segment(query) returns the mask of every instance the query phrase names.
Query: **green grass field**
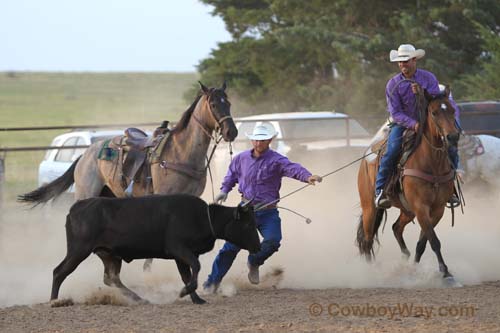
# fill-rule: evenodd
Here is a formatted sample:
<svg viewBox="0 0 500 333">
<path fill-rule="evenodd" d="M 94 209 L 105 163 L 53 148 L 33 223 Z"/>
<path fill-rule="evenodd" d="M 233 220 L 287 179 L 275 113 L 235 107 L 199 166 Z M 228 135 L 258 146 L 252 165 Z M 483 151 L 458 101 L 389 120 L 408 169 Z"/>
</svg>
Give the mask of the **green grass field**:
<svg viewBox="0 0 500 333">
<path fill-rule="evenodd" d="M 184 97 L 185 92 L 197 84 L 198 75 L 194 73 L 24 73 L 10 73 L 0 72 L 0 128 L 41 126 L 84 125 L 126 123 L 160 122 L 164 120 L 176 121 L 190 104 Z M 37 168 L 45 152 L 9 152 L 5 157 L 5 183 L 4 194 L 8 199 L 23 191 L 33 189 L 37 183 Z M 40 146 L 49 145 L 53 137 L 66 131 L 22 131 L 8 132 L 0 131 L 0 147 Z"/>
</svg>

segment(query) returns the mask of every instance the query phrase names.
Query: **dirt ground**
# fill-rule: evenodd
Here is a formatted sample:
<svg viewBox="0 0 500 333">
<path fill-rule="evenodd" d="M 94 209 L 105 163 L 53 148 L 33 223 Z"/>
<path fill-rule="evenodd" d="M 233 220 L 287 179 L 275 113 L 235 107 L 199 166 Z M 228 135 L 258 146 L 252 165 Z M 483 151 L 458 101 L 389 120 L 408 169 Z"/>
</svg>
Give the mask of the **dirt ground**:
<svg viewBox="0 0 500 333">
<path fill-rule="evenodd" d="M 376 249 L 377 261 L 368 265 L 358 254 L 354 242 L 359 212 L 354 169 L 333 175 L 314 188 L 310 187 L 282 201 L 282 206 L 296 211 L 312 219 L 312 224 L 306 224 L 303 219 L 285 210 L 281 210 L 283 237 L 281 249 L 261 268 L 261 284 L 253 287 L 247 280 L 246 253 L 240 253 L 216 295 L 199 294 L 209 302 L 201 306 L 192 304 L 189 298 L 177 298 L 182 286 L 174 262 L 155 260 L 152 273 L 142 273 L 142 260 L 122 267 L 122 279 L 125 284 L 151 303 L 146 305 L 131 304 L 102 282 L 102 264 L 96 256 L 92 256 L 81 264 L 62 285 L 60 298 L 73 301 L 74 305 L 52 308 L 48 302 L 52 280 L 52 270 L 65 256 L 64 218 L 68 207 L 55 205 L 27 210 L 14 203 L 5 204 L 0 215 L 0 332 L 160 332 L 181 331 L 226 332 L 281 331 L 372 332 L 500 332 L 500 266 L 498 262 L 500 251 L 500 197 L 496 191 L 475 186 L 465 187 L 467 203 L 464 214 L 456 214 L 455 227 L 451 228 L 451 216 L 448 211 L 435 230 L 441 241 L 444 259 L 457 280 L 463 287 L 447 287 L 439 273 L 434 252 L 428 247 L 419 265 L 403 260 L 390 228 L 398 213 L 390 210 L 387 224 L 380 236 L 381 245 Z M 223 243 L 218 241 L 213 251 L 201 257 L 200 286 L 209 272 L 212 261 Z M 420 227 L 416 224 L 409 224 L 404 235 L 410 250 L 414 250 Z M 311 162 L 313 172 L 323 174 L 339 166 L 330 161 L 324 169 Z M 293 181 L 284 181 L 282 196 L 301 185 Z M 237 194 L 231 193 L 229 205 L 238 202 Z M 209 200 L 211 189 L 208 183 L 205 199 Z"/>
<path fill-rule="evenodd" d="M 171 304 L 155 305 L 92 305 L 78 304 L 66 307 L 50 308 L 48 303 L 28 306 L 17 306 L 0 309 L 0 332 L 170 332 L 174 331 L 229 332 L 300 332 L 304 331 L 349 332 L 496 332 L 500 332 L 500 281 L 462 288 L 420 289 L 383 288 L 355 289 L 338 288 L 321 290 L 267 289 L 242 289 L 235 296 L 212 295 L 205 297 L 209 303 L 201 306 L 192 305 L 189 300 L 177 300 Z"/>
</svg>

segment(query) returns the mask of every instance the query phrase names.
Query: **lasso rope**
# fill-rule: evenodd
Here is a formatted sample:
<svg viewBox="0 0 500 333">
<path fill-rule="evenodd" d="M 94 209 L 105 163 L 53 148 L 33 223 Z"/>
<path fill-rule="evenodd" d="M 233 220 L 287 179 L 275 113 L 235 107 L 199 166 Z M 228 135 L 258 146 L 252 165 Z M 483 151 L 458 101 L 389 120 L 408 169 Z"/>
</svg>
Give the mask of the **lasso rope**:
<svg viewBox="0 0 500 333">
<path fill-rule="evenodd" d="M 358 158 L 326 174 L 320 177 L 325 178 L 342 170 L 367 157 L 367 156 L 378 153 L 381 149 L 374 151 L 373 151 Z M 265 208 L 270 205 L 274 204 L 281 200 L 294 194 L 306 188 L 312 184 L 307 183 L 309 184 L 304 185 L 297 189 L 283 196 L 282 197 L 262 205 L 260 205 L 254 210 L 256 211 L 261 210 Z"/>
</svg>

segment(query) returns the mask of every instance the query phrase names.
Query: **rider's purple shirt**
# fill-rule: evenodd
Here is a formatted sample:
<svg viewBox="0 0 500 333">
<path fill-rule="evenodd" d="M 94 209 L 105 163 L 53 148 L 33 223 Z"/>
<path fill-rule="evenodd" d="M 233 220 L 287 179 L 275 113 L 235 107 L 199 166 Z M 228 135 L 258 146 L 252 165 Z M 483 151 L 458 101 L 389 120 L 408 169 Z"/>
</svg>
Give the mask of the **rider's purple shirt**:
<svg viewBox="0 0 500 333">
<path fill-rule="evenodd" d="M 267 203 L 279 199 L 279 193 L 282 177 L 289 177 L 304 182 L 311 176 L 310 172 L 299 164 L 291 162 L 288 158 L 270 149 L 257 158 L 252 156 L 252 150 L 245 151 L 237 155 L 232 161 L 222 184 L 221 190 L 228 194 L 237 182 L 239 185 L 238 190 L 245 198 L 250 199 L 254 198 L 254 203 Z"/>
<path fill-rule="evenodd" d="M 416 98 L 411 89 L 411 81 L 402 81 L 406 79 L 401 72 L 390 79 L 386 86 L 387 109 L 395 122 L 407 128 L 414 128 L 414 127 L 418 120 L 418 113 L 416 109 Z M 434 96 L 438 95 L 440 93 L 438 80 L 436 78 L 431 72 L 421 69 L 417 69 L 413 77 L 409 79 L 417 83 L 430 94 Z M 455 110 L 455 117 L 458 122 L 459 116 L 459 109 L 454 100 L 450 97 L 450 102 Z"/>
</svg>

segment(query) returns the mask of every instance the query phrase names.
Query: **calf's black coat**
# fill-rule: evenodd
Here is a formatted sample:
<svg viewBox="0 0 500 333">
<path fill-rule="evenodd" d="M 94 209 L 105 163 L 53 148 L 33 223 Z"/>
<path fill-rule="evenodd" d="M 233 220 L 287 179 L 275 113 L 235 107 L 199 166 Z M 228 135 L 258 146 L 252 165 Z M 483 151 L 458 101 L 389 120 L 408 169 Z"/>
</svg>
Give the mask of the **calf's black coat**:
<svg viewBox="0 0 500 333">
<path fill-rule="evenodd" d="M 185 286 L 180 293 L 181 298 L 189 293 L 194 303 L 205 303 L 196 293 L 198 275 L 200 268 L 198 256 L 213 249 L 216 238 L 223 239 L 251 252 L 257 252 L 260 247 L 259 239 L 256 228 L 254 212 L 251 206 L 227 207 L 215 204 L 207 205 L 202 199 L 189 195 L 176 194 L 172 195 L 159 195 L 135 198 L 92 198 L 79 201 L 72 206 L 66 220 L 67 254 L 63 261 L 54 269 L 51 300 L 57 299 L 60 287 L 65 278 L 75 270 L 77 266 L 93 252 L 101 258 L 104 264 L 104 283 L 121 289 L 124 294 L 135 300 L 140 300 L 139 296 L 124 286 L 119 277 L 122 260 L 129 262 L 135 259 L 156 258 L 171 259 L 175 260 Z"/>
</svg>

